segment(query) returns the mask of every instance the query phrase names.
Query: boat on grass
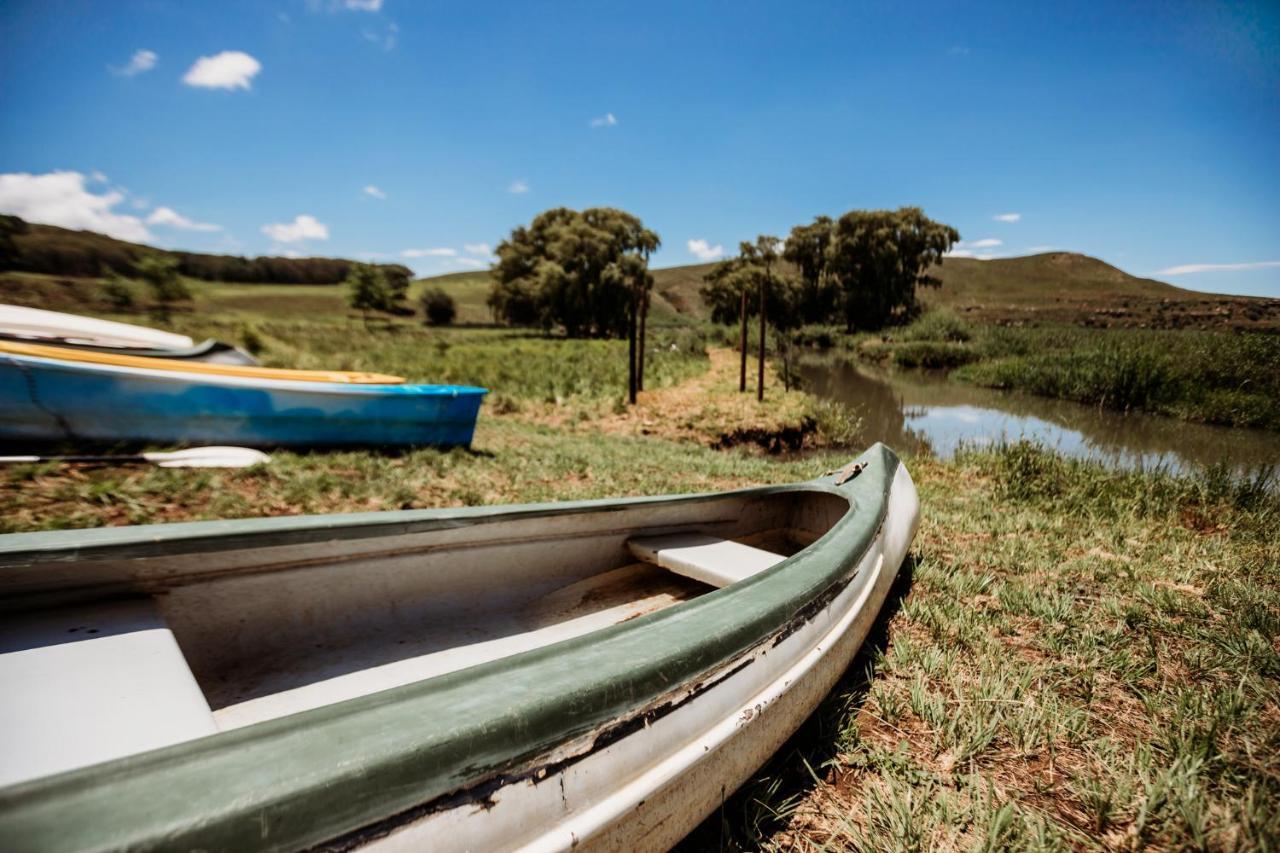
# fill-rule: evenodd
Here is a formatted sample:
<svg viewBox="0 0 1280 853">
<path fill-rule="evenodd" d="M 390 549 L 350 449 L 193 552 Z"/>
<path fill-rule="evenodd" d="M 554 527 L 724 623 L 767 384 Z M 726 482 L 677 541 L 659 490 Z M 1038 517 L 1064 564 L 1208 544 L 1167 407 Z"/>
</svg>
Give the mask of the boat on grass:
<svg viewBox="0 0 1280 853">
<path fill-rule="evenodd" d="M 95 443 L 204 444 L 312 448 L 354 446 L 396 447 L 470 445 L 485 389 L 466 386 L 406 384 L 401 377 L 349 371 L 311 371 L 177 361 L 111 353 L 66 350 L 27 343 L 0 341 L 0 439 L 15 443 Z"/>
<path fill-rule="evenodd" d="M 7 610 L 0 649 L 1 841 L 6 850 L 171 849 L 266 850 L 323 849 L 470 850 L 667 849 L 711 813 L 795 731 L 847 668 L 884 602 L 917 528 L 918 502 L 912 479 L 892 451 L 877 444 L 839 475 L 793 484 L 711 494 L 493 507 L 174 524 L 0 537 L 0 604 Z"/>
</svg>

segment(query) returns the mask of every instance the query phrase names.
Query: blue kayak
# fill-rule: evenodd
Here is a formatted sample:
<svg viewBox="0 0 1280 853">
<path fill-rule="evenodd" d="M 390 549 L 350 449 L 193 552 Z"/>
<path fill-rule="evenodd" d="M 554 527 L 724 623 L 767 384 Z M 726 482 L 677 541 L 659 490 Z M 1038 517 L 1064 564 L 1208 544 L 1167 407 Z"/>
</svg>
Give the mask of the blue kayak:
<svg viewBox="0 0 1280 853">
<path fill-rule="evenodd" d="M 486 388 L 453 385 L 361 384 L 235 376 L 85 363 L 0 352 L 0 442 L 67 442 L 182 444 L 231 444 L 247 446 L 312 448 L 352 446 L 469 446 Z"/>
</svg>

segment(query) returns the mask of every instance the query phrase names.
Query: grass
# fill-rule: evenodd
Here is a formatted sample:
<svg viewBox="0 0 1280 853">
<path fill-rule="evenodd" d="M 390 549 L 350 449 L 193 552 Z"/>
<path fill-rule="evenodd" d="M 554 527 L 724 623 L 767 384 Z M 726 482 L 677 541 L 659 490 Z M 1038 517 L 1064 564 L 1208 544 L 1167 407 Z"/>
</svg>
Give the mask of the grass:
<svg viewBox="0 0 1280 853">
<path fill-rule="evenodd" d="M 1178 479 L 1156 474 L 1118 474 L 1028 445 L 1015 445 L 946 462 L 913 460 L 925 512 L 909 579 L 847 678 L 800 733 L 686 845 L 739 849 L 1274 849 L 1280 838 L 1280 540 L 1280 501 L 1273 492 L 1219 477 Z"/>
<path fill-rule="evenodd" d="M 975 326 L 946 311 L 935 311 L 905 327 L 877 337 L 863 336 L 853 344 L 858 356 L 907 368 L 956 368 L 953 378 L 989 387 L 1087 403 L 1118 410 L 1134 410 L 1207 423 L 1280 430 L 1280 336 L 1260 333 L 1183 330 L 1098 329 L 1066 326 L 1024 327 Z"/>
</svg>

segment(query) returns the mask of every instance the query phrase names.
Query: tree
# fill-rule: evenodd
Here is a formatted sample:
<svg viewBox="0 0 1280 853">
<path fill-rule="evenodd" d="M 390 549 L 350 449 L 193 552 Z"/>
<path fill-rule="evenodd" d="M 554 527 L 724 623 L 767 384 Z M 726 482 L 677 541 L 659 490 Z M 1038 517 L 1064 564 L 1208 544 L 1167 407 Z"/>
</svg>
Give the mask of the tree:
<svg viewBox="0 0 1280 853">
<path fill-rule="evenodd" d="M 404 266 L 397 264 L 393 265 L 381 265 L 378 269 L 382 272 L 386 286 L 386 302 L 383 309 L 389 313 L 397 315 L 413 315 L 412 309 L 406 306 L 408 290 L 412 277 L 412 270 Z"/>
<path fill-rule="evenodd" d="M 134 307 L 134 298 L 133 291 L 126 279 L 113 269 L 104 265 L 101 271 L 101 277 L 103 281 L 103 292 L 108 302 L 115 311 L 127 311 Z"/>
<path fill-rule="evenodd" d="M 939 286 L 940 282 L 925 273 L 960 239 L 956 228 L 928 219 L 919 208 L 910 207 L 892 211 L 849 211 L 834 224 L 826 255 L 825 273 L 839 288 L 846 328 L 879 328 L 894 320 L 909 317 L 918 311 L 917 286 Z"/>
<path fill-rule="evenodd" d="M 385 311 L 391 303 L 391 294 L 384 275 L 380 268 L 367 264 L 353 264 L 345 283 L 349 289 L 349 303 L 352 308 L 361 311 L 364 322 L 367 327 L 369 311 Z"/>
<path fill-rule="evenodd" d="M 561 327 L 568 337 L 611 337 L 628 336 L 628 397 L 633 403 L 641 381 L 643 340 L 639 340 L 652 281 L 647 270 L 649 256 L 660 246 L 660 238 L 633 215 L 613 208 L 591 208 L 580 211 L 557 207 L 536 216 L 529 226 L 517 227 L 495 250 L 498 260 L 490 272 L 494 283 L 487 302 L 497 319 L 515 325 L 539 325 L 545 330 Z"/>
<path fill-rule="evenodd" d="M 191 299 L 191 294 L 178 270 L 178 259 L 166 254 L 150 254 L 139 260 L 136 264 L 137 273 L 150 289 L 155 306 L 156 315 L 166 321 L 170 318 L 173 303 Z"/>
<path fill-rule="evenodd" d="M 798 225 L 792 228 L 786 241 L 782 256 L 798 270 L 800 283 L 797 310 L 802 321 L 806 323 L 827 322 L 833 313 L 838 299 L 838 291 L 827 274 L 827 253 L 831 240 L 834 224 L 830 217 L 818 215 L 810 225 Z"/>
<path fill-rule="evenodd" d="M 453 297 L 439 286 L 427 288 L 421 295 L 421 301 L 426 323 L 435 326 L 452 324 L 456 316 L 456 305 Z"/>
</svg>

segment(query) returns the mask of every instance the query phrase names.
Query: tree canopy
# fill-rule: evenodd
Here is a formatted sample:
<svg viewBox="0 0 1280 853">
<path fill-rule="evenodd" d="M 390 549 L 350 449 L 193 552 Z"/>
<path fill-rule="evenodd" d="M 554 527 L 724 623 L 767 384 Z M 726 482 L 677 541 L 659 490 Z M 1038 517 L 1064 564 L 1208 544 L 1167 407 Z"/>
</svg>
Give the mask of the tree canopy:
<svg viewBox="0 0 1280 853">
<path fill-rule="evenodd" d="M 660 238 L 633 215 L 613 208 L 591 208 L 581 211 L 558 207 L 538 215 L 528 226 L 519 226 L 495 249 L 498 261 L 492 269 L 493 285 L 488 302 L 497 319 L 515 325 L 538 325 L 547 330 L 561 326 L 570 337 L 591 336 L 610 337 L 628 334 L 636 299 L 642 299 L 653 281 L 647 270 L 648 256 L 660 246 Z"/>
<path fill-rule="evenodd" d="M 952 227 L 929 219 L 920 208 L 905 207 L 897 210 L 849 211 L 832 224 L 824 255 L 826 263 L 822 272 L 839 292 L 843 317 L 847 328 L 879 328 L 898 318 L 909 317 L 918 311 L 917 286 L 938 286 L 941 282 L 925 273 L 959 240 L 959 232 Z"/>
</svg>

